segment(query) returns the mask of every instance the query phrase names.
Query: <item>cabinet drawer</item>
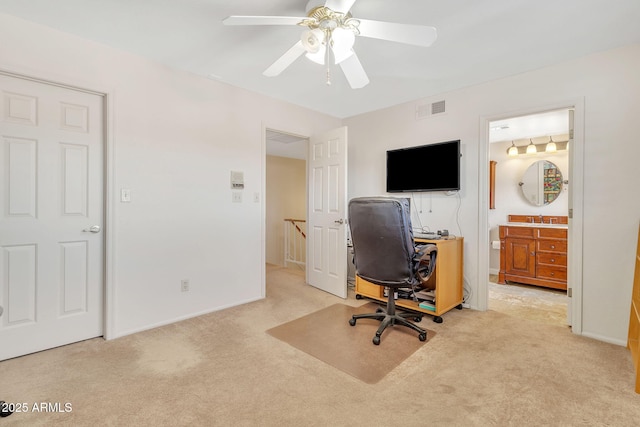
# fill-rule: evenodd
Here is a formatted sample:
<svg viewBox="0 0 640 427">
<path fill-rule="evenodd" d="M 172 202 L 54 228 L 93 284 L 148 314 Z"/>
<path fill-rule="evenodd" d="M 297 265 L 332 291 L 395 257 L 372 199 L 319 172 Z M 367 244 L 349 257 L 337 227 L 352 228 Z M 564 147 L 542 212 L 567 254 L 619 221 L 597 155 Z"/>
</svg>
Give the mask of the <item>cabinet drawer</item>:
<svg viewBox="0 0 640 427">
<path fill-rule="evenodd" d="M 535 232 L 534 234 L 535 229 L 530 227 L 504 227 L 504 237 L 527 237 L 534 238 Z"/>
<path fill-rule="evenodd" d="M 541 239 L 536 241 L 537 245 L 537 251 L 558 252 L 566 254 L 567 250 L 567 240 L 545 240 Z"/>
<path fill-rule="evenodd" d="M 567 272 L 565 267 L 558 267 L 538 265 L 537 268 L 537 277 L 543 279 L 549 279 L 559 281 L 565 281 L 566 283 L 567 277 Z"/>
<path fill-rule="evenodd" d="M 543 238 L 567 239 L 567 229 L 555 228 L 537 228 L 538 237 Z"/>
<path fill-rule="evenodd" d="M 537 252 L 537 264 L 540 265 L 540 264 L 552 266 L 558 266 L 567 267 L 567 256 L 563 254 L 557 253 L 553 253 Z"/>
</svg>

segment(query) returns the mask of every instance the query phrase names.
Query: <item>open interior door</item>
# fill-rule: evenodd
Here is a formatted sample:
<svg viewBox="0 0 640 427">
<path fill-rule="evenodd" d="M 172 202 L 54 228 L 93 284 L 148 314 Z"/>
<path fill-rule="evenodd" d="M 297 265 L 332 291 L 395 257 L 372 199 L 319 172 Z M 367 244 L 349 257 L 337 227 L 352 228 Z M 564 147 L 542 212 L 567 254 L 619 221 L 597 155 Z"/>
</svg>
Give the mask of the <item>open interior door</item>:
<svg viewBox="0 0 640 427">
<path fill-rule="evenodd" d="M 347 127 L 342 127 L 311 137 L 309 143 L 308 164 L 307 251 L 307 283 L 313 286 L 342 298 L 347 298 L 347 226 L 346 222 L 347 148 Z"/>
<path fill-rule="evenodd" d="M 569 190 L 568 195 L 568 204 L 569 210 L 568 221 L 569 225 L 568 230 L 568 239 L 571 244 L 575 238 L 575 223 L 573 219 L 573 210 L 574 196 L 573 183 L 575 183 L 574 176 L 574 169 L 575 165 L 573 152 L 568 155 L 569 163 L 568 167 L 569 171 L 569 181 L 572 185 Z M 569 269 L 568 273 L 567 292 L 569 299 L 567 306 L 567 312 L 566 321 L 568 326 L 572 326 L 573 318 L 573 303 L 575 300 L 573 299 L 572 284 L 576 282 L 574 280 L 577 278 L 573 274 L 575 270 L 571 270 L 571 267 L 575 265 L 572 260 L 573 250 L 569 249 L 567 254 L 568 256 L 567 264 Z M 574 119 L 575 109 L 568 109 L 569 138 L 568 145 L 572 151 L 575 147 L 574 138 Z"/>
</svg>

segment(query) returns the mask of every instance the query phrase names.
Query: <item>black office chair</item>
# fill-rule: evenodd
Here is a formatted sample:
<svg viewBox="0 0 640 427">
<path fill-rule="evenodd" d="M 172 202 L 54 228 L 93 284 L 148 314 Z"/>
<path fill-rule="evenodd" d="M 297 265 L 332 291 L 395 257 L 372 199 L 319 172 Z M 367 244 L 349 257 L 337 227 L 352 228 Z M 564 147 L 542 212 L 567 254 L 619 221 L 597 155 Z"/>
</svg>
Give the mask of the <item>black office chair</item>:
<svg viewBox="0 0 640 427">
<path fill-rule="evenodd" d="M 372 198 L 357 198 L 350 200 L 348 209 L 356 275 L 374 284 L 388 288 L 388 294 L 386 310 L 381 307 L 374 313 L 353 315 L 349 322 L 354 327 L 358 318 L 380 319 L 381 323 L 373 339 L 374 345 L 379 345 L 380 337 L 386 328 L 398 324 L 411 328 L 419 333 L 419 340 L 426 341 L 428 332 L 406 319 L 421 320 L 422 315 L 411 312 L 396 313 L 394 294 L 398 288 L 411 288 L 415 298 L 415 289 L 424 286 L 435 269 L 437 253 L 437 246 L 432 244 L 415 245 L 413 237 L 408 199 L 380 197 Z"/>
</svg>

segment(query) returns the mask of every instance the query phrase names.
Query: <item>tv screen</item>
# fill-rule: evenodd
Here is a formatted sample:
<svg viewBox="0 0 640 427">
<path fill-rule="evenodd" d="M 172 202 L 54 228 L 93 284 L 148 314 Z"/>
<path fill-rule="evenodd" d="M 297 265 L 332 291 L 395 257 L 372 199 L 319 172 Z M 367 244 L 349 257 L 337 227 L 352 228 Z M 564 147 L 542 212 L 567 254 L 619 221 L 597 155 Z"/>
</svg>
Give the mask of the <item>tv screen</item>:
<svg viewBox="0 0 640 427">
<path fill-rule="evenodd" d="M 390 193 L 401 192 L 456 191 L 460 189 L 460 140 L 446 142 L 387 151 L 387 170 L 386 191 Z"/>
</svg>

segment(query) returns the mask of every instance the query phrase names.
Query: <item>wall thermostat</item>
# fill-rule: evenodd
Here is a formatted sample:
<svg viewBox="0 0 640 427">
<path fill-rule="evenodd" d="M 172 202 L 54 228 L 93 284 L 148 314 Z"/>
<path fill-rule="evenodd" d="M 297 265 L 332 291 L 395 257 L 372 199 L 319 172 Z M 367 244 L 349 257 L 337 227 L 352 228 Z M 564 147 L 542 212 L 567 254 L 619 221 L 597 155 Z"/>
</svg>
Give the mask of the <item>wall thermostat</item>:
<svg viewBox="0 0 640 427">
<path fill-rule="evenodd" d="M 235 189 L 236 190 L 240 189 L 244 189 L 244 183 L 243 172 L 237 171 L 231 171 L 231 179 L 230 177 L 231 185 L 231 189 Z"/>
</svg>

